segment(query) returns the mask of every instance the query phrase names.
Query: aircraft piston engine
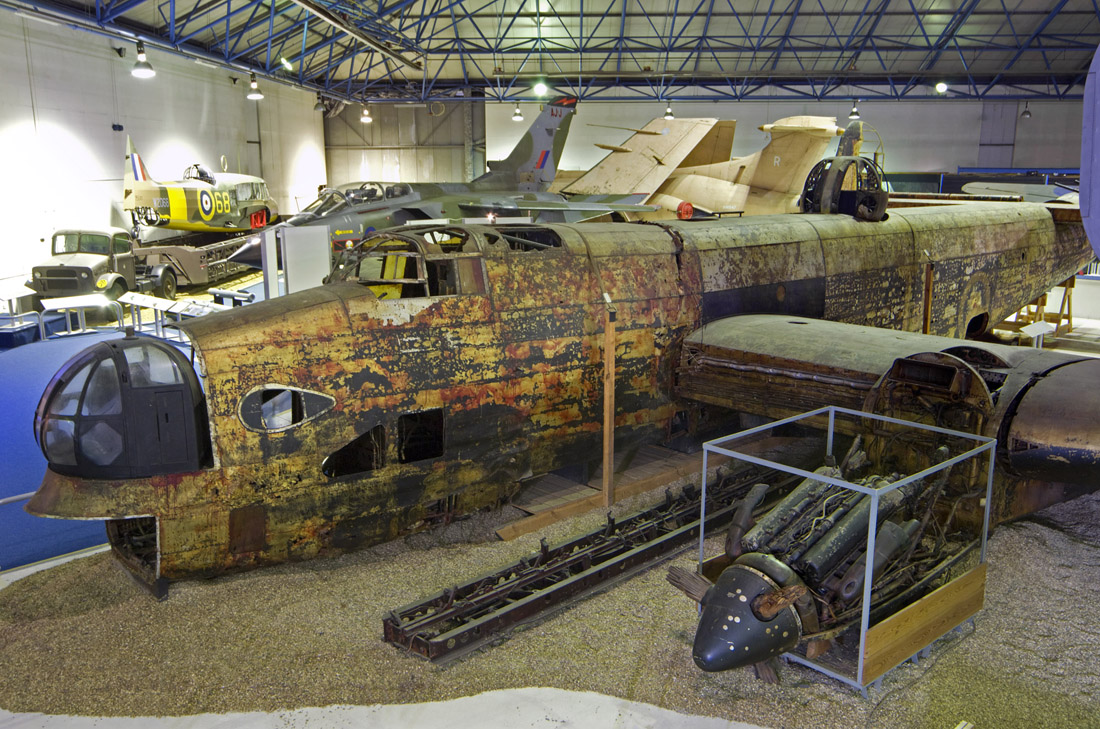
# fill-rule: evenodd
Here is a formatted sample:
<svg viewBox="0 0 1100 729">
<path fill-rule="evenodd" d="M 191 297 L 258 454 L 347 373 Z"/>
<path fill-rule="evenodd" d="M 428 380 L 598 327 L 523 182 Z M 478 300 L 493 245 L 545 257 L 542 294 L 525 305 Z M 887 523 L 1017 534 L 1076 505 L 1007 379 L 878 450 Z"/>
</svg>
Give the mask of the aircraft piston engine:
<svg viewBox="0 0 1100 729">
<path fill-rule="evenodd" d="M 760 662 L 794 649 L 803 634 L 803 615 L 814 622 L 811 605 L 805 604 L 801 611 L 796 603 L 782 607 L 774 615 L 762 610 L 761 605 L 771 595 L 786 587 L 803 585 L 802 581 L 789 567 L 770 555 L 750 553 L 740 557 L 732 566 L 723 571 L 704 598 L 703 609 L 693 646 L 692 656 L 696 665 L 704 671 L 716 672 Z"/>
<path fill-rule="evenodd" d="M 808 478 L 762 516 L 741 541 L 742 547 L 753 549 L 737 557 L 719 576 L 702 600 L 703 608 L 693 646 L 693 660 L 702 670 L 714 672 L 755 664 L 793 649 L 808 634 L 816 633 L 825 618 L 842 612 L 862 598 L 866 535 L 872 497 Z M 898 525 L 889 518 L 917 503 L 919 494 L 938 494 L 937 488 L 929 488 L 921 480 L 881 495 L 878 514 L 878 537 L 873 564 L 874 575 L 880 574 L 891 560 L 920 537 L 922 523 L 914 518 Z M 889 485 L 890 479 L 874 475 L 859 480 L 860 484 L 877 487 Z M 816 471 L 820 474 L 838 478 L 839 470 L 827 466 Z M 941 460 L 948 455 L 945 448 L 936 454 Z M 818 604 L 825 606 L 818 615 Z"/>
</svg>

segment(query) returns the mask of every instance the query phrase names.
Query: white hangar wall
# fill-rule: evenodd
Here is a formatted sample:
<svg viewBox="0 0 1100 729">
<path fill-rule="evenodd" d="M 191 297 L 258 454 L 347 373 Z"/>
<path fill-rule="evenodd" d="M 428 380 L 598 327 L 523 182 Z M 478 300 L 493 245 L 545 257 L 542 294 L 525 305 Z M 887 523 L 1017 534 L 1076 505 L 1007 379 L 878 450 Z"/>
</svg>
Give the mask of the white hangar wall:
<svg viewBox="0 0 1100 729">
<path fill-rule="evenodd" d="M 350 104 L 337 114 L 325 120 L 326 159 L 330 186 L 338 186 L 352 181 L 453 182 L 469 181 L 485 172 L 484 104 L 475 101 L 426 104 L 378 103 L 369 105 L 372 123 L 361 123 L 363 105 Z"/>
<path fill-rule="evenodd" d="M 960 167 L 1079 168 L 1082 112 L 1081 101 L 1038 101 L 1030 103 L 1031 119 L 1018 119 L 1025 102 L 913 101 L 860 101 L 861 119 L 876 129 L 883 139 L 886 172 L 956 171 Z M 567 170 L 587 169 L 608 153 L 593 144 L 620 144 L 631 132 L 592 125 L 609 125 L 638 128 L 664 113 L 664 102 L 588 102 L 579 103 L 560 167 Z M 755 102 L 672 102 L 676 117 L 713 117 L 737 120 L 733 156 L 752 154 L 766 144 L 767 135 L 757 127 L 787 116 L 808 115 L 836 117 L 844 127 L 852 103 L 841 101 L 800 103 L 791 101 Z M 537 111 L 537 104 L 520 104 L 526 122 L 511 122 L 513 104 L 486 104 L 487 158 L 496 160 L 506 155 Z M 869 156 L 878 142 L 871 134 L 862 151 Z"/>
<path fill-rule="evenodd" d="M 25 275 L 32 265 L 48 255 L 48 239 L 53 230 L 66 226 L 130 225 L 129 216 L 121 211 L 123 161 L 127 134 L 131 137 L 153 179 L 178 180 L 187 166 L 199 161 L 216 171 L 224 154 L 228 170 L 263 176 L 281 210 L 294 212 L 296 199 L 312 199 L 318 185 L 326 180 L 322 119 L 311 93 L 262 80 L 263 101 L 247 101 L 248 75 L 198 64 L 184 58 L 148 48 L 148 59 L 157 72 L 155 78 L 143 80 L 129 75 L 137 55 L 133 44 L 0 11 L 0 58 L 5 59 L 0 81 L 0 146 L 5 164 L 0 179 L 0 197 L 6 210 L 4 255 L 0 257 L 0 278 Z M 125 47 L 126 55 L 121 59 L 114 48 Z"/>
</svg>

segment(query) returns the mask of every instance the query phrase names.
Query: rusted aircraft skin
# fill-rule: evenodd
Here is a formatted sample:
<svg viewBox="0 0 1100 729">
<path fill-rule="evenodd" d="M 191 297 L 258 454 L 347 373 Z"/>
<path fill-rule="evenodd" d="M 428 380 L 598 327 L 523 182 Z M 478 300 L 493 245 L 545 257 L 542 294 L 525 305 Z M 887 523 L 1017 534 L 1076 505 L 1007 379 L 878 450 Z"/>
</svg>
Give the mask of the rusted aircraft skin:
<svg viewBox="0 0 1100 729">
<path fill-rule="evenodd" d="M 445 229 L 465 244 L 444 250 L 412 229 L 384 236 L 414 242 L 419 266 L 453 262 L 459 272 L 457 294 L 382 299 L 353 279 L 185 323 L 205 393 L 211 460 L 193 472 L 120 480 L 89 478 L 78 468 L 51 468 L 27 510 L 47 517 L 107 519 L 114 549 L 146 581 L 204 575 L 363 547 L 505 499 L 523 477 L 598 457 L 601 443 L 601 375 L 605 292 L 617 308 L 616 381 L 616 439 L 619 447 L 665 438 L 677 412 L 689 407 L 673 398 L 673 381 L 683 338 L 706 322 L 734 314 L 761 312 L 792 314 L 920 332 L 929 306 L 932 333 L 957 337 L 976 321 L 997 321 L 1074 273 L 1092 254 L 1077 224 L 1055 224 L 1043 206 L 989 204 L 964 209 L 905 209 L 876 224 L 838 216 L 775 216 L 664 225 L 460 226 Z M 265 385 L 300 388 L 332 399 L 332 407 L 287 429 L 267 432 L 244 426 L 241 400 Z M 368 469 L 349 475 L 326 477 L 324 461 L 356 438 L 374 432 L 382 446 Z M 442 414 L 439 454 L 410 458 L 401 418 L 436 409 Z M 156 553 L 135 566 L 133 541 L 119 536 L 119 529 L 139 520 L 156 531 Z M 505 236 L 558 240 L 544 250 L 510 246 Z M 931 303 L 925 302 L 925 276 L 931 276 Z"/>
</svg>

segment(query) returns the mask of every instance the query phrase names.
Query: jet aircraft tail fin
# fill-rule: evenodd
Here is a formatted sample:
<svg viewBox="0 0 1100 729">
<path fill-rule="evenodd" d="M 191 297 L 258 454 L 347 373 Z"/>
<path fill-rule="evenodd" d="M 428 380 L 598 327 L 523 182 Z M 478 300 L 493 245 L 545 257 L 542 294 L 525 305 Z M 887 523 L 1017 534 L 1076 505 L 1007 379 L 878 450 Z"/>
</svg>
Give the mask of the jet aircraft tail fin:
<svg viewBox="0 0 1100 729">
<path fill-rule="evenodd" d="M 506 159 L 488 162 L 489 172 L 475 180 L 474 189 L 516 189 L 526 192 L 540 192 L 548 189 L 556 174 L 577 99 L 570 97 L 559 97 L 545 104 L 541 112 Z"/>
<path fill-rule="evenodd" d="M 765 190 L 796 195 L 800 194 L 807 176 L 812 168 L 822 157 L 831 140 L 844 133 L 833 118 L 809 116 L 796 116 L 782 119 L 770 124 L 761 125 L 760 130 L 771 133 L 771 140 L 759 154 L 759 160 L 751 184 L 753 190 Z"/>
</svg>

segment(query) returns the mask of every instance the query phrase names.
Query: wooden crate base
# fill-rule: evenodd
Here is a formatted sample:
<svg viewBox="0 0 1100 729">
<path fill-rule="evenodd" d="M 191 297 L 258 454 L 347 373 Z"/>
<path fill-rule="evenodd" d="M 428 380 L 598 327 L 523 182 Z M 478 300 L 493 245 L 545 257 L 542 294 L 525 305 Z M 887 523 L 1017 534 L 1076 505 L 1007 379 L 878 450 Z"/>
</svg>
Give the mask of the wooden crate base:
<svg viewBox="0 0 1100 729">
<path fill-rule="evenodd" d="M 984 603 L 984 591 L 986 576 L 986 563 L 981 564 L 867 630 L 865 646 L 863 684 L 869 684 L 969 619 L 981 609 Z"/>
</svg>

